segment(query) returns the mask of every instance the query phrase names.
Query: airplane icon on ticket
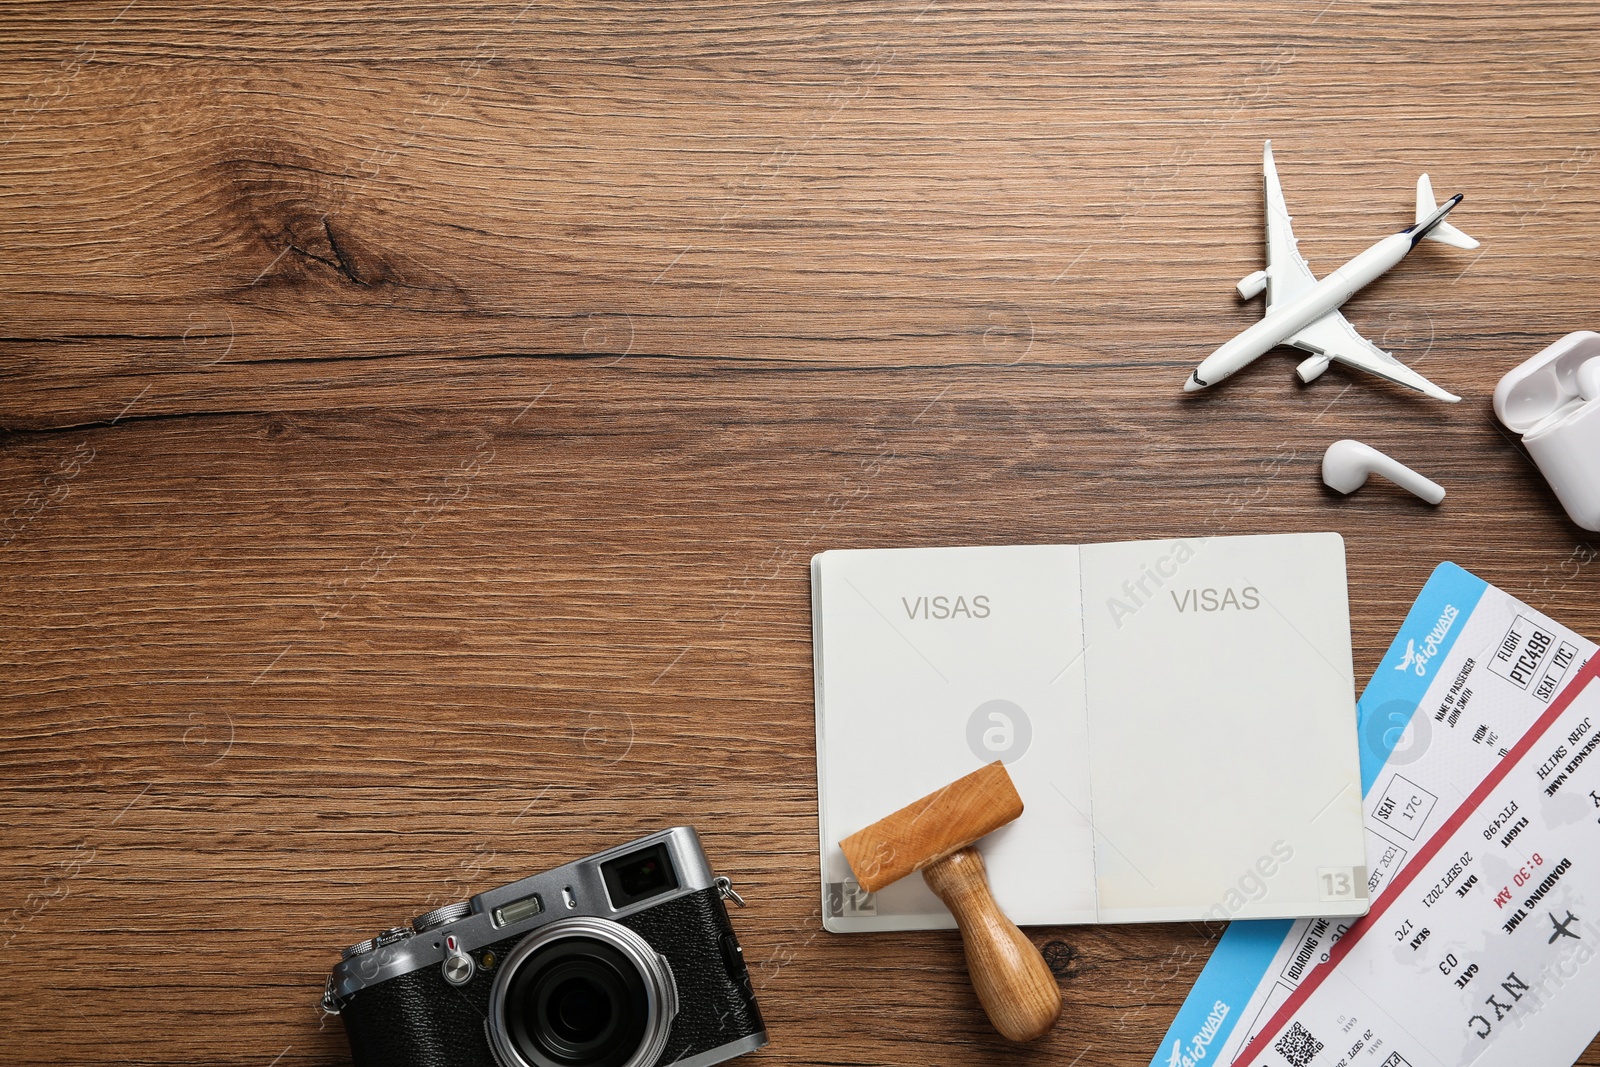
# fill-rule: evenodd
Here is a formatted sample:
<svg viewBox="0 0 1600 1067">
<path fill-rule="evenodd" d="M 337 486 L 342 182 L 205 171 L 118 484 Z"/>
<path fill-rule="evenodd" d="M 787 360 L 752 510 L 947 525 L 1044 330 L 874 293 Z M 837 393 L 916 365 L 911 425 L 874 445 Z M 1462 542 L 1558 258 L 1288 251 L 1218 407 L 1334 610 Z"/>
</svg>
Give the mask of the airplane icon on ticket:
<svg viewBox="0 0 1600 1067">
<path fill-rule="evenodd" d="M 1570 927 L 1578 918 L 1569 910 L 1564 922 L 1556 920 L 1552 912 L 1548 914 L 1554 926 L 1554 931 L 1550 936 L 1547 943 L 1553 944 L 1560 937 L 1567 937 L 1575 939 L 1582 939 L 1579 934 L 1572 932 Z"/>
</svg>

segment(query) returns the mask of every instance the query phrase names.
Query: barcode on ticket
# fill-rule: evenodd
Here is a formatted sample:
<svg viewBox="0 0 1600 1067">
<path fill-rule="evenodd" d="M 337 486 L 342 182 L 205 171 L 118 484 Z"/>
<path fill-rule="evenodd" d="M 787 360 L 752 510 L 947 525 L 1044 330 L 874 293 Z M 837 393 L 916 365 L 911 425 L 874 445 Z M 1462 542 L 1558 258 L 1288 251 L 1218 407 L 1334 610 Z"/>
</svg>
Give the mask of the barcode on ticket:
<svg viewBox="0 0 1600 1067">
<path fill-rule="evenodd" d="M 1284 1033 L 1274 1045 L 1275 1050 L 1286 1059 L 1291 1067 L 1307 1067 L 1325 1046 L 1298 1022 L 1293 1022 L 1289 1030 Z"/>
</svg>

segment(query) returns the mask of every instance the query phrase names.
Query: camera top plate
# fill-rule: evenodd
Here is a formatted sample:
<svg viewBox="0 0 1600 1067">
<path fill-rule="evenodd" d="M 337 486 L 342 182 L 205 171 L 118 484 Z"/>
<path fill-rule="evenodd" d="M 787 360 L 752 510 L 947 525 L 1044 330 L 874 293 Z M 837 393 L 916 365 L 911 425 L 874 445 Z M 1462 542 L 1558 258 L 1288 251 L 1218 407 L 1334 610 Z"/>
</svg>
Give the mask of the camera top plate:
<svg viewBox="0 0 1600 1067">
<path fill-rule="evenodd" d="M 452 920 L 417 933 L 397 926 L 372 942 L 362 942 L 332 969 L 327 1001 L 337 1005 L 356 992 L 423 967 L 441 965 L 449 953 L 445 939 L 453 937 L 459 951 L 471 952 L 565 918 L 584 916 L 615 920 L 683 896 L 718 886 L 693 827 L 681 826 L 654 833 L 471 897 L 469 911 Z M 616 874 L 609 888 L 604 865 L 660 845 L 676 885 L 636 896 L 616 888 Z M 624 901 L 614 905 L 613 892 Z"/>
</svg>

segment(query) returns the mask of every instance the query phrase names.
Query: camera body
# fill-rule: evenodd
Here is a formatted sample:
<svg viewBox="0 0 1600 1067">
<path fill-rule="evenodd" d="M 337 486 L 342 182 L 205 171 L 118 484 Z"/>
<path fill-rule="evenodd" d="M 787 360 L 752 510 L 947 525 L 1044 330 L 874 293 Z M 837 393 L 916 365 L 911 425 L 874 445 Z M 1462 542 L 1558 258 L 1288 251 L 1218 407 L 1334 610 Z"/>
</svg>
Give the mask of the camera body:
<svg viewBox="0 0 1600 1067">
<path fill-rule="evenodd" d="M 677 826 L 440 908 L 347 949 L 330 976 L 323 1006 L 342 1015 L 356 1067 L 707 1067 L 761 1047 L 768 1041 L 739 945 L 723 901 L 738 898 L 727 879 L 714 876 L 693 828 Z"/>
</svg>

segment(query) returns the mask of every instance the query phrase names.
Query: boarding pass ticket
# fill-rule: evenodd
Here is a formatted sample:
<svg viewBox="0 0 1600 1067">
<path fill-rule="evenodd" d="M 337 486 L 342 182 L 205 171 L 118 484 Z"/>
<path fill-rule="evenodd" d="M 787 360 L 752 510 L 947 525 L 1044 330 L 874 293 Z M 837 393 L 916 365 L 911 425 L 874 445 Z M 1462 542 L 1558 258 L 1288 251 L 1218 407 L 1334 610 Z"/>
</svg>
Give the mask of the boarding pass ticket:
<svg viewBox="0 0 1600 1067">
<path fill-rule="evenodd" d="M 1218 1063 L 1299 1067 L 1368 1064 L 1392 1067 L 1471 1063 L 1494 1043 L 1510 1048 L 1518 1042 L 1472 1036 L 1465 1022 L 1486 1010 L 1489 1024 L 1543 1037 L 1538 1062 L 1570 1064 L 1596 1030 L 1595 1020 L 1570 997 L 1526 1026 L 1495 1014 L 1485 999 L 1516 966 L 1533 933 L 1510 937 L 1524 923 L 1552 926 L 1565 912 L 1533 915 L 1532 907 L 1554 903 L 1529 897 L 1565 859 L 1568 863 L 1549 890 L 1563 900 L 1583 878 L 1565 881 L 1584 855 L 1568 829 L 1594 830 L 1592 852 L 1600 868 L 1600 827 L 1578 805 L 1592 786 L 1600 798 L 1600 754 L 1590 769 L 1588 728 L 1564 718 L 1570 684 L 1596 645 L 1448 562 L 1434 572 L 1358 704 L 1368 866 L 1365 875 L 1373 907 L 1366 919 L 1235 922 L 1225 934 L 1151 1063 L 1165 1067 Z M 1563 780 L 1549 796 L 1524 797 L 1528 775 L 1542 789 L 1561 775 L 1597 778 L 1578 790 Z M 1582 907 L 1569 935 L 1549 936 L 1585 948 Z M 1432 1029 L 1434 1023 L 1459 1029 L 1464 1040 L 1452 1045 Z M 1295 1012 L 1332 1010 L 1314 1026 Z M 1515 793 L 1491 810 L 1499 783 Z M 1529 913 L 1505 931 L 1518 906 Z"/>
<path fill-rule="evenodd" d="M 1591 963 L 1600 934 L 1600 753 L 1600 664 L 1590 664 L 1393 881 L 1389 892 L 1339 940 L 1327 964 L 1310 974 L 1240 1052 L 1237 1063 L 1293 1067 L 1464 1067 L 1469 1064 L 1565 1067 L 1576 1060 L 1596 1031 L 1600 965 Z"/>
</svg>

